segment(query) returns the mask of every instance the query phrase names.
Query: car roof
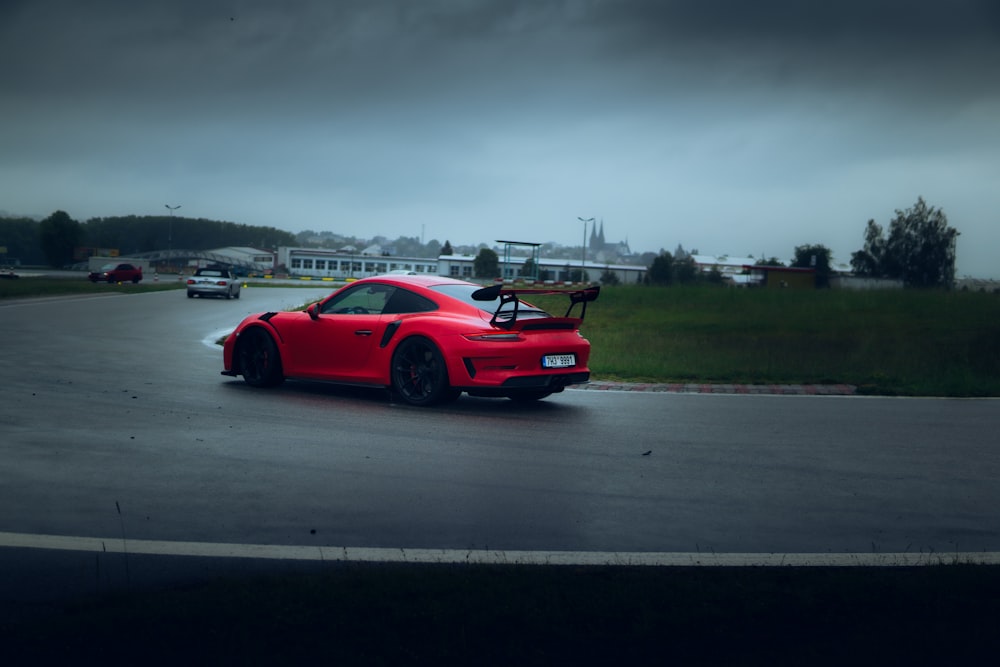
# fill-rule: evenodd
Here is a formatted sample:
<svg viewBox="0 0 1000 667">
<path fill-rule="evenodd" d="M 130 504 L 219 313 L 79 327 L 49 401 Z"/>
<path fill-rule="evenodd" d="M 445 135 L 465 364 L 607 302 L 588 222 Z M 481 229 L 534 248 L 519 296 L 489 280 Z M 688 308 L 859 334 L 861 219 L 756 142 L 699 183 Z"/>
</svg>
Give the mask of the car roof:
<svg viewBox="0 0 1000 667">
<path fill-rule="evenodd" d="M 373 282 L 378 282 L 400 286 L 412 286 L 428 288 L 438 285 L 469 285 L 480 287 L 481 285 L 461 280 L 429 274 L 423 275 L 383 274 L 384 275 L 371 276 L 357 280 L 353 284 Z"/>
</svg>

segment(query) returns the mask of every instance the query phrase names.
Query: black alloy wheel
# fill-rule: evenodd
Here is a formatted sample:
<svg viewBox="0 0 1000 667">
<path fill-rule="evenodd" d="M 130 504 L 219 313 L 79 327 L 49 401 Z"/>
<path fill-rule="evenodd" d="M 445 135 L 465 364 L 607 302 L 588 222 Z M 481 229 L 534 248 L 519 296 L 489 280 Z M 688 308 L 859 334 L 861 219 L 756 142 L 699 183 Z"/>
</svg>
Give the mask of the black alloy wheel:
<svg viewBox="0 0 1000 667">
<path fill-rule="evenodd" d="M 279 353 L 273 340 L 267 332 L 257 328 L 251 328 L 243 331 L 237 344 L 236 351 L 238 359 L 240 372 L 243 376 L 246 383 L 255 387 L 268 387 L 278 385 L 284 380 Z"/>
<path fill-rule="evenodd" d="M 459 393 L 449 386 L 446 366 L 443 357 L 437 347 L 427 338 L 415 336 L 401 342 L 393 354 L 391 373 L 392 388 L 403 401 L 413 406 L 428 406 L 456 398 Z"/>
</svg>

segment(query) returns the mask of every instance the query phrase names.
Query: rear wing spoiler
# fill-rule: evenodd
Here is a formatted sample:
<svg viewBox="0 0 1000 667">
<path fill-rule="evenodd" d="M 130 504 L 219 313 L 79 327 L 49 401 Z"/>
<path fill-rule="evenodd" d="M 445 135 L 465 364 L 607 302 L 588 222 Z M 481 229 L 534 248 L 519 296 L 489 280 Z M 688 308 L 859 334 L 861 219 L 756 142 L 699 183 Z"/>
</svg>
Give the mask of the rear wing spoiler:
<svg viewBox="0 0 1000 667">
<path fill-rule="evenodd" d="M 546 295 L 557 294 L 569 296 L 570 304 L 564 316 L 568 318 L 576 304 L 582 304 L 579 320 L 583 320 L 585 316 L 587 303 L 594 301 L 598 298 L 600 291 L 600 286 L 587 287 L 581 290 L 562 290 L 538 288 L 506 288 L 499 284 L 475 290 L 472 295 L 473 300 L 486 302 L 500 299 L 491 321 L 491 325 L 510 329 L 517 320 L 519 302 L 519 295 L 525 294 Z M 498 318 L 504 306 L 512 302 L 514 306 L 510 319 L 504 322 L 498 322 Z"/>
</svg>

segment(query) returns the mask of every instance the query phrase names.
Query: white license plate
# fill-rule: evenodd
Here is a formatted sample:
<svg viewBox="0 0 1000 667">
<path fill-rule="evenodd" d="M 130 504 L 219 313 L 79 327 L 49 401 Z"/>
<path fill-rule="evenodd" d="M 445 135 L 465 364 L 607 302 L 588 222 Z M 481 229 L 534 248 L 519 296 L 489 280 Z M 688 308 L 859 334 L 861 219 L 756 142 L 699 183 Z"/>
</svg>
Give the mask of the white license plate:
<svg viewBox="0 0 1000 667">
<path fill-rule="evenodd" d="M 542 362 L 542 366 L 545 368 L 561 368 L 575 366 L 576 362 L 575 354 L 563 354 L 561 355 L 544 355 Z"/>
</svg>

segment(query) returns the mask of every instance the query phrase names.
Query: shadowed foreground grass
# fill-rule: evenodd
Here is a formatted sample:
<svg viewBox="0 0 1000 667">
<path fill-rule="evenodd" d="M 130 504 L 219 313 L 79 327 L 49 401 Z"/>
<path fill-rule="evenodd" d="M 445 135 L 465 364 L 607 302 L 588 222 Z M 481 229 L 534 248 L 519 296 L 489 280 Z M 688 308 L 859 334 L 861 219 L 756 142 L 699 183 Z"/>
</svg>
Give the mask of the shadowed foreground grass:
<svg viewBox="0 0 1000 667">
<path fill-rule="evenodd" d="M 99 659 L 114 664 L 364 664 L 368 665 L 441 664 L 528 665 L 577 664 L 739 664 L 748 665 L 951 664 L 993 661 L 1000 646 L 1000 568 L 960 564 L 906 568 L 689 568 L 385 565 L 339 564 L 322 573 L 217 581 L 192 587 L 78 603 L 42 618 L 7 628 L 7 656 L 35 661 L 69 658 L 86 663 Z"/>
</svg>

